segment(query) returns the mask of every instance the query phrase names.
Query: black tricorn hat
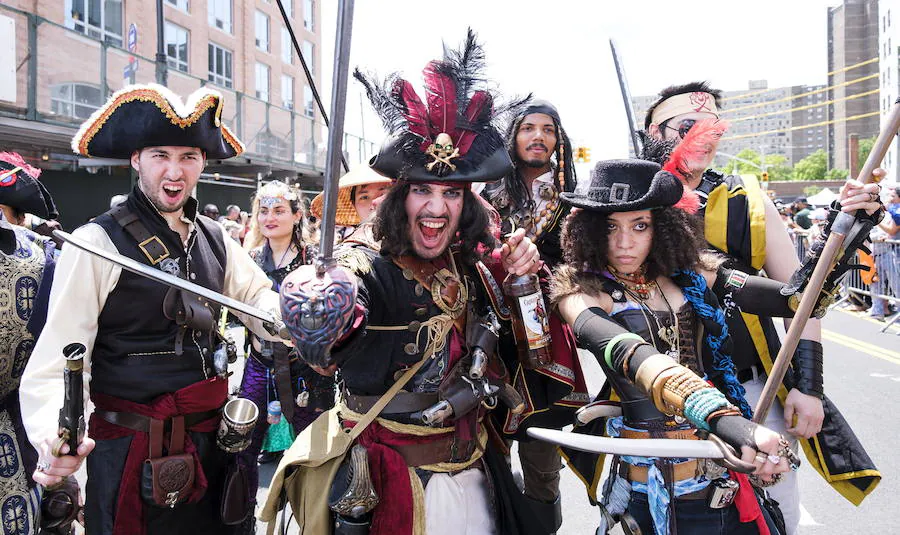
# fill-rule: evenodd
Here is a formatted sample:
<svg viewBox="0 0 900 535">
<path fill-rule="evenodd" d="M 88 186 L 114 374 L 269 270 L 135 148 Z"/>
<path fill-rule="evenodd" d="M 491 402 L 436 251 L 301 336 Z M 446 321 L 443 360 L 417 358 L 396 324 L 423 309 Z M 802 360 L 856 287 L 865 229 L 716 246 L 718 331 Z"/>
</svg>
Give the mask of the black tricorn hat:
<svg viewBox="0 0 900 535">
<path fill-rule="evenodd" d="M 382 83 L 357 71 L 353 74 L 365 87 L 369 98 L 387 130 L 388 138 L 377 155 L 370 160 L 369 166 L 379 174 L 394 179 L 417 182 L 481 182 L 498 180 L 513 170 L 512 160 L 506 150 L 504 138 L 494 124 L 496 117 L 512 105 L 498 107 L 483 75 L 484 54 L 471 28 L 460 51 L 445 47 L 443 58 L 429 62 L 423 72 L 426 94 L 423 102 L 411 84 L 395 73 Z"/>
<path fill-rule="evenodd" d="M 38 179 L 42 171 L 26 163 L 19 153 L 3 152 L 0 155 L 0 203 L 14 208 L 22 212 L 29 213 L 45 219 L 58 219 L 58 213 L 52 197 L 44 185 Z"/>
<path fill-rule="evenodd" d="M 644 210 L 675 205 L 681 199 L 684 189 L 681 181 L 674 175 L 661 169 L 660 165 L 644 160 L 626 159 L 599 161 L 591 172 L 589 188 L 583 193 L 562 193 L 560 198 L 573 206 L 589 210 L 605 212 L 624 212 Z"/>
<path fill-rule="evenodd" d="M 180 146 L 201 148 L 208 159 L 226 159 L 242 154 L 244 146 L 221 121 L 223 103 L 221 94 L 213 89 L 201 88 L 194 92 L 183 103 L 180 97 L 165 87 L 154 84 L 141 85 L 130 85 L 117 92 L 83 124 L 72 140 L 72 148 L 75 153 L 85 156 L 127 159 L 136 150 L 154 146 Z"/>
</svg>

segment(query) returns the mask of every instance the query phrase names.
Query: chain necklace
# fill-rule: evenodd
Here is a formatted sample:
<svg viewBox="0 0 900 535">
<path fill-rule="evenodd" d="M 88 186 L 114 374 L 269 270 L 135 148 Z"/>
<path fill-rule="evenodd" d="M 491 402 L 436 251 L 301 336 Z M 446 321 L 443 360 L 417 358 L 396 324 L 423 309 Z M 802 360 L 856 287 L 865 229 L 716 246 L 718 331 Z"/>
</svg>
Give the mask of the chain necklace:
<svg viewBox="0 0 900 535">
<path fill-rule="evenodd" d="M 669 347 L 664 353 L 679 363 L 680 357 L 680 334 L 677 316 L 668 301 L 657 282 L 653 280 L 646 284 L 647 288 L 647 297 L 643 297 L 631 287 L 621 282 L 625 292 L 629 295 L 640 305 L 640 309 L 645 319 L 654 346 L 661 350 L 657 341 L 663 341 Z M 668 309 L 671 320 L 671 325 L 665 324 L 652 308 L 645 303 L 649 296 L 654 286 L 659 293 Z M 651 316 L 653 320 L 653 324 L 649 321 Z"/>
</svg>

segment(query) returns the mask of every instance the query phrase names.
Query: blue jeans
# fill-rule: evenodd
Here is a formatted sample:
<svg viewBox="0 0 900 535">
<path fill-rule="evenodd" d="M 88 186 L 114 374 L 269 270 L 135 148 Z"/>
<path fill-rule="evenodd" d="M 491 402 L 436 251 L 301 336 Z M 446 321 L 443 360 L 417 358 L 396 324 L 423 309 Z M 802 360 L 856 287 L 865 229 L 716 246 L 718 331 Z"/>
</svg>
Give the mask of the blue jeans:
<svg viewBox="0 0 900 535">
<path fill-rule="evenodd" d="M 676 500 L 674 509 L 678 535 L 712 535 L 716 534 L 729 535 L 758 535 L 759 532 L 755 523 L 740 523 L 737 508 L 733 505 L 720 509 L 713 509 L 708 506 L 706 500 Z M 638 523 L 643 535 L 654 535 L 654 531 L 646 494 L 639 492 L 632 492 L 628 507 L 628 511 Z"/>
<path fill-rule="evenodd" d="M 878 278 L 872 285 L 872 290 L 874 294 L 890 295 L 900 297 L 900 268 L 896 265 L 900 258 L 895 249 L 874 255 L 875 265 Z M 873 305 L 871 311 L 873 315 L 880 316 L 885 315 L 885 300 L 873 296 Z"/>
</svg>

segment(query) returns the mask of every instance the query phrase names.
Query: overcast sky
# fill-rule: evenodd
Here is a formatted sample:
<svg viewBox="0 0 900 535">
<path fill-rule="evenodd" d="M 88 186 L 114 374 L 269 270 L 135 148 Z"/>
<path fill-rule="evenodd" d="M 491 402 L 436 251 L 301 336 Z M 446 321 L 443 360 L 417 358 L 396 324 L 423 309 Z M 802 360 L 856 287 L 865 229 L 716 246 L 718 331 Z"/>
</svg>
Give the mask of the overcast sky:
<svg viewBox="0 0 900 535">
<path fill-rule="evenodd" d="M 485 49 L 488 76 L 504 95 L 533 93 L 556 104 L 574 144 L 591 147 L 593 160 L 628 156 L 627 125 L 608 43 L 610 37 L 616 40 L 633 96 L 653 94 L 667 85 L 705 78 L 722 90 L 745 90 L 749 80 L 767 79 L 770 87 L 826 83 L 827 8 L 839 4 L 839 0 L 673 1 L 642 0 L 608 1 L 463 0 L 447 2 L 425 2 L 421 0 L 356 0 L 350 64 L 382 75 L 399 70 L 421 90 L 421 70 L 427 62 L 441 56 L 441 41 L 456 47 L 464 38 L 467 26 L 475 28 Z M 381 140 L 381 127 L 370 111 L 360 112 L 359 84 L 351 79 L 346 131 L 359 135 L 362 122 L 368 139 Z M 322 0 L 324 99 L 329 100 L 337 0 Z"/>
</svg>

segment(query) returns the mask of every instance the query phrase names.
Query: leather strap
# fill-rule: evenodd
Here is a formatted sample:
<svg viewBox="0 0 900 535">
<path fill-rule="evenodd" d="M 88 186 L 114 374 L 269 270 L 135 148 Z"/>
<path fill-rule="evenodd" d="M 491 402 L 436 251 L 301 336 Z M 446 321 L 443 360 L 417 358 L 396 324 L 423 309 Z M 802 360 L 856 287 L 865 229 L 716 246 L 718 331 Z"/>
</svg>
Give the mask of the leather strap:
<svg viewBox="0 0 900 535">
<path fill-rule="evenodd" d="M 679 429 L 681 430 L 661 431 L 658 437 L 655 433 L 652 438 L 680 439 L 685 440 L 699 440 L 695 429 Z M 650 433 L 647 431 L 623 428 L 620 432 L 620 437 L 626 439 L 646 439 L 651 438 Z"/>
<path fill-rule="evenodd" d="M 170 455 L 174 455 L 183 453 L 185 440 L 185 420 L 184 416 L 175 416 L 171 418 L 172 426 L 168 454 Z"/>
<path fill-rule="evenodd" d="M 698 471 L 698 460 L 690 460 L 685 462 L 671 465 L 673 474 L 673 481 L 679 481 L 692 478 L 696 476 Z M 627 472 L 627 479 L 633 482 L 647 483 L 648 477 L 648 467 L 642 466 L 628 465 Z"/>
<path fill-rule="evenodd" d="M 292 394 L 292 389 L 290 369 L 290 362 L 288 354 L 279 351 L 274 353 L 274 376 L 279 400 L 281 404 L 282 413 L 288 420 L 288 422 L 293 422 L 294 410 L 295 406 Z M 263 342 L 267 344 L 272 342 Z"/>
<path fill-rule="evenodd" d="M 150 417 L 132 413 L 111 411 L 96 409 L 93 414 L 111 424 L 141 432 L 150 433 Z M 218 416 L 220 411 L 216 409 L 213 410 L 183 415 L 185 428 L 188 429 L 199 423 Z M 162 423 L 167 424 L 169 420 L 167 420 Z"/>
<path fill-rule="evenodd" d="M 429 408 L 438 402 L 438 398 L 437 393 L 421 393 L 399 392 L 385 407 L 382 412 L 384 414 L 402 414 L 411 413 Z M 371 409 L 381 396 L 366 396 L 347 394 L 345 396 L 345 403 L 348 408 L 358 413 L 364 413 Z"/>
<path fill-rule="evenodd" d="M 162 446 L 164 425 L 162 420 L 150 418 L 149 421 L 149 459 L 155 459 L 162 456 Z"/>
<path fill-rule="evenodd" d="M 117 222 L 122 226 L 124 230 L 136 240 L 138 247 L 147 258 L 151 265 L 155 265 L 169 257 L 170 253 L 163 242 L 155 235 L 150 233 L 139 217 L 128 209 L 126 203 L 121 203 L 112 209 L 110 213 Z"/>
</svg>

